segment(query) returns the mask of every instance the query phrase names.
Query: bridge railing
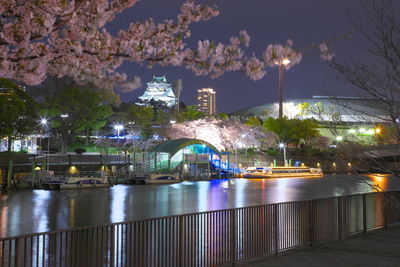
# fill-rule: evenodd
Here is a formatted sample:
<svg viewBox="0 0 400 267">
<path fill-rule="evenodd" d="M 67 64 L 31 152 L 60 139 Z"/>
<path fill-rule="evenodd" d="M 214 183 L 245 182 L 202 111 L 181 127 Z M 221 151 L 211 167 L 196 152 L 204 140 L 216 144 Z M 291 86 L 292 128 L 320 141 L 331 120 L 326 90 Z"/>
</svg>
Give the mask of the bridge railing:
<svg viewBox="0 0 400 267">
<path fill-rule="evenodd" d="M 55 231 L 0 239 L 0 266 L 144 266 L 213 266 L 231 263 L 257 256 L 276 253 L 299 247 L 310 246 L 316 242 L 339 240 L 357 233 L 365 233 L 370 230 L 386 227 L 400 223 L 400 192 L 381 192 L 303 201 L 272 204 L 188 214 L 111 224 L 102 226 L 85 227 L 62 231 Z"/>
</svg>

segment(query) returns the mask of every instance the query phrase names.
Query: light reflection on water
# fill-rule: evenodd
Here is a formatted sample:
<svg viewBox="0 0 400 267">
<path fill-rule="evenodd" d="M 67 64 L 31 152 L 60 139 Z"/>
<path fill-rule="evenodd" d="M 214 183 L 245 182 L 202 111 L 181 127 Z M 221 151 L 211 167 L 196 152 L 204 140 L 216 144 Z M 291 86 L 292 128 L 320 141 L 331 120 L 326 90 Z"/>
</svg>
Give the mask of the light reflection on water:
<svg viewBox="0 0 400 267">
<path fill-rule="evenodd" d="M 125 221 L 126 209 L 126 197 L 128 193 L 128 187 L 125 186 L 121 187 L 115 187 L 110 189 L 113 191 L 112 195 L 111 206 L 110 221 L 115 222 L 121 222 Z"/>
<path fill-rule="evenodd" d="M 198 189 L 197 200 L 198 210 L 201 211 L 207 211 L 208 205 L 208 201 L 207 197 L 208 195 L 207 193 L 209 186 L 210 183 L 201 181 L 203 182 L 198 182 Z"/>
<path fill-rule="evenodd" d="M 374 175 L 361 176 L 353 175 L 326 176 L 322 178 L 305 178 L 259 179 L 240 179 L 191 182 L 169 185 L 120 185 L 109 188 L 58 191 L 30 190 L 14 191 L 6 195 L 0 195 L 0 237 L 24 234 L 83 226 L 100 225 L 109 223 L 203 211 L 272 203 L 311 199 L 370 192 L 375 192 L 374 188 L 369 185 L 378 185 L 386 190 L 400 190 L 400 179 L 386 175 Z"/>
<path fill-rule="evenodd" d="M 48 231 L 48 218 L 49 217 L 45 216 L 48 205 L 50 200 L 50 196 L 51 192 L 50 191 L 40 190 L 34 190 L 33 193 L 34 208 L 33 209 L 33 221 L 37 223 L 35 228 L 35 232 L 43 232 Z M 19 218 L 11 219 L 12 222 L 17 222 Z M 14 210 L 16 214 L 20 214 L 18 210 Z"/>
<path fill-rule="evenodd" d="M 386 185 L 387 187 L 386 179 L 391 176 L 388 174 L 368 174 L 367 176 L 371 179 L 372 183 L 370 184 L 375 184 L 377 189 L 380 189 L 380 191 L 385 190 Z"/>
</svg>

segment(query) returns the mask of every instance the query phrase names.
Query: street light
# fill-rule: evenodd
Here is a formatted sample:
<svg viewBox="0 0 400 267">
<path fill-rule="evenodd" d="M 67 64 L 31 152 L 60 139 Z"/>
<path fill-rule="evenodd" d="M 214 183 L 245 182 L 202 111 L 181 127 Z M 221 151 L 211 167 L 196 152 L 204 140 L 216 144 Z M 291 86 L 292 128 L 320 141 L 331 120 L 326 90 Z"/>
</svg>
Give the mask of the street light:
<svg viewBox="0 0 400 267">
<path fill-rule="evenodd" d="M 48 134 L 47 150 L 46 161 L 46 169 L 49 170 L 49 146 L 50 138 L 50 134 Z M 41 118 L 41 121 L 40 122 L 43 128 L 48 126 L 48 120 L 45 118 Z M 41 139 L 40 146 L 41 146 L 42 141 L 42 137 Z"/>
<path fill-rule="evenodd" d="M 279 118 L 282 118 L 283 116 L 283 98 L 284 74 L 284 67 L 291 63 L 291 60 L 287 58 L 283 58 L 283 59 L 279 61 L 275 61 L 275 64 L 278 65 L 279 69 L 278 83 L 279 89 Z"/>
<path fill-rule="evenodd" d="M 42 127 L 40 142 L 40 147 L 42 151 L 42 141 L 44 132 L 43 128 L 47 126 L 47 122 L 48 122 L 46 118 L 41 118 L 40 123 Z"/>
<path fill-rule="evenodd" d="M 284 164 L 285 168 L 287 166 L 286 153 L 286 147 L 284 143 L 280 143 L 279 146 L 279 148 L 283 149 L 284 155 Z"/>
<path fill-rule="evenodd" d="M 247 161 L 247 150 L 248 146 L 244 144 L 245 152 L 245 156 Z M 244 143 L 246 143 L 246 140 L 244 138 L 248 135 L 246 134 L 242 134 L 241 136 L 243 140 Z"/>
<path fill-rule="evenodd" d="M 114 126 L 114 128 L 117 132 L 117 152 L 119 155 L 119 141 L 120 131 L 123 130 L 124 127 L 122 126 L 124 125 L 118 124 Z"/>
<path fill-rule="evenodd" d="M 336 140 L 339 141 L 343 141 L 343 136 L 336 136 Z"/>
</svg>

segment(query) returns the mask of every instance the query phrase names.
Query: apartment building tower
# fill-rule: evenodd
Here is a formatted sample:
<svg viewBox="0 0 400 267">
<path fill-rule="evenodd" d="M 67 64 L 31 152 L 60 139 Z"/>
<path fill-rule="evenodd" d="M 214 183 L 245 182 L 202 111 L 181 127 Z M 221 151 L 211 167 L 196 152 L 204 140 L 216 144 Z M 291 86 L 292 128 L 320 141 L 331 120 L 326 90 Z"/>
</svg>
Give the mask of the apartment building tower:
<svg viewBox="0 0 400 267">
<path fill-rule="evenodd" d="M 215 91 L 211 88 L 203 88 L 198 90 L 197 105 L 198 111 L 204 112 L 208 115 L 212 115 L 216 114 L 216 95 Z"/>
</svg>

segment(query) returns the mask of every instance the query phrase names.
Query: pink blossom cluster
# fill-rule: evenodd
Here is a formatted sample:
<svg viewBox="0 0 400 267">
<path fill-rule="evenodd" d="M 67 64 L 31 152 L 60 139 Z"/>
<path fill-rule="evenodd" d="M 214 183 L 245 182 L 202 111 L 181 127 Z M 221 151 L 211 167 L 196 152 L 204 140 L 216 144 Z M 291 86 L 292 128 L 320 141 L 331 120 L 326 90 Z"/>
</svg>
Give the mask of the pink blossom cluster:
<svg viewBox="0 0 400 267">
<path fill-rule="evenodd" d="M 194 138 L 206 141 L 213 145 L 220 150 L 225 151 L 231 151 L 236 149 L 249 148 L 260 148 L 261 145 L 274 146 L 277 139 L 275 134 L 271 133 L 266 133 L 259 129 L 254 129 L 234 119 L 224 119 L 206 118 L 193 121 L 188 121 L 172 125 L 165 129 L 164 129 L 162 135 L 168 137 L 169 139 L 186 138 Z"/>
<path fill-rule="evenodd" d="M 320 55 L 322 59 L 327 60 L 332 60 L 335 55 L 328 47 L 326 43 L 320 43 L 319 45 Z"/>
<path fill-rule="evenodd" d="M 31 85 L 40 84 L 49 74 L 58 77 L 71 76 L 80 83 L 90 82 L 100 87 L 112 89 L 117 83 L 124 92 L 141 86 L 140 78 L 136 77 L 131 81 L 127 81 L 127 76 L 117 71 L 125 60 L 149 67 L 156 65 L 183 66 L 198 75 L 209 75 L 216 78 L 228 71 L 241 71 L 254 80 L 261 79 L 266 73 L 266 67 L 271 66 L 284 57 L 291 60 L 289 67 L 300 62 L 301 54 L 292 48 L 293 42 L 289 41 L 287 46 L 269 45 L 260 60 L 254 55 L 247 57 L 241 47 L 249 47 L 250 38 L 246 31 L 241 31 L 238 37 L 231 37 L 227 44 L 217 43 L 207 40 L 198 41 L 197 49 L 190 49 L 184 41 L 191 36 L 190 25 L 195 22 L 204 21 L 220 15 L 216 6 L 197 4 L 192 0 L 184 2 L 176 19 L 157 23 L 151 19 L 131 23 L 127 29 L 119 31 L 116 36 L 111 35 L 104 26 L 123 10 L 134 5 L 139 0 L 68 0 L 64 1 L 54 0 L 31 1 L 27 0 L 0 0 L 0 77 L 10 78 Z M 322 45 L 319 50 L 328 58 L 327 50 Z"/>
<path fill-rule="evenodd" d="M 286 46 L 281 45 L 277 44 L 272 44 L 268 45 L 264 53 L 263 52 L 263 57 L 265 64 L 271 67 L 278 65 L 284 64 L 286 69 L 288 69 L 293 66 L 300 63 L 303 54 L 293 48 L 293 41 L 289 39 Z"/>
<path fill-rule="evenodd" d="M 59 0 L 31 1 L 0 0 L 0 76 L 17 80 L 30 85 L 40 84 L 49 74 L 59 77 L 67 75 L 72 76 L 78 81 L 85 82 L 92 82 L 99 86 L 111 88 L 116 83 L 120 84 L 126 82 L 126 75 L 117 73 L 117 70 L 125 60 L 150 66 L 155 64 L 168 65 L 181 65 L 190 61 L 187 55 L 194 54 L 185 48 L 184 39 L 190 36 L 189 26 L 194 22 L 207 20 L 218 15 L 218 10 L 214 7 L 203 5 L 197 5 L 192 1 L 187 1 L 182 5 L 181 12 L 177 17 L 176 21 L 166 20 L 161 23 L 156 23 L 151 19 L 131 24 L 126 30 L 121 30 L 116 36 L 112 36 L 104 27 L 106 23 L 112 21 L 116 15 L 124 9 L 133 6 L 138 0 L 95 0 L 91 1 L 81 0 L 57 1 Z M 129 87 L 139 86 L 138 78 L 123 85 L 124 91 Z"/>
</svg>

